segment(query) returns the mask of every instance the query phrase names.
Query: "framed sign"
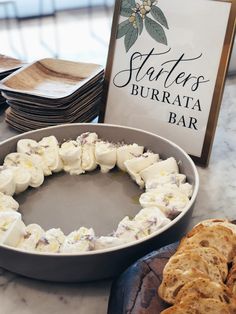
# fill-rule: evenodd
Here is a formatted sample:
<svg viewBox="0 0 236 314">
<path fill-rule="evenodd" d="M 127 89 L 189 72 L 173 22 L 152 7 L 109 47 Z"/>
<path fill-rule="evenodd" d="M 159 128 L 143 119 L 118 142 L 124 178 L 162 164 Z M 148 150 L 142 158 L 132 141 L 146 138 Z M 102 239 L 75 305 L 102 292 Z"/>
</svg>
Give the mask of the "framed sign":
<svg viewBox="0 0 236 314">
<path fill-rule="evenodd" d="M 188 152 L 196 162 L 202 165 L 208 164 L 219 112 L 227 70 L 232 49 L 235 31 L 236 7 L 236 0 L 128 0 L 116 0 L 115 9 L 105 79 L 104 105 L 101 110 L 99 121 L 141 128 L 172 140 Z"/>
</svg>

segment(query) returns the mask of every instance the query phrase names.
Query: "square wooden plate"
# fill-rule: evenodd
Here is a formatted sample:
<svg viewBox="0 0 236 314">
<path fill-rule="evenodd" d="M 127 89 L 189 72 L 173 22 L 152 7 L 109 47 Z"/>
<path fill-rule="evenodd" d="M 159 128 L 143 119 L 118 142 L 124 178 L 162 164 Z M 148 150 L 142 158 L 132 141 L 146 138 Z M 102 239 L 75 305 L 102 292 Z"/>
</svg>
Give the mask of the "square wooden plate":
<svg viewBox="0 0 236 314">
<path fill-rule="evenodd" d="M 55 59 L 47 58 L 35 62 L 15 72 L 2 80 L 0 87 L 1 90 L 15 92 L 22 94 L 30 95 L 44 98 L 57 99 L 70 96 L 72 94 L 104 70 L 102 66 L 95 64 L 75 62 Z"/>
</svg>

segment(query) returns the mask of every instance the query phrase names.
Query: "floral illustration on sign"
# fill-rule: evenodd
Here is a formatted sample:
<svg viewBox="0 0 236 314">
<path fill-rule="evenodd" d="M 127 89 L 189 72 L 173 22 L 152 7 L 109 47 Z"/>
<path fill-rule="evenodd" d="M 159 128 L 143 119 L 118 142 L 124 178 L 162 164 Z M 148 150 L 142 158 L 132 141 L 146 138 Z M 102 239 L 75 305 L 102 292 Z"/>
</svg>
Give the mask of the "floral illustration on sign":
<svg viewBox="0 0 236 314">
<path fill-rule="evenodd" d="M 118 26 L 117 39 L 124 37 L 124 41 L 126 52 L 132 47 L 138 38 L 138 36 L 142 33 L 144 26 L 151 37 L 159 43 L 167 45 L 167 39 L 164 28 L 169 29 L 166 17 L 162 11 L 157 5 L 157 0 L 122 0 L 121 6 L 120 15 L 128 18 L 122 22 Z"/>
</svg>

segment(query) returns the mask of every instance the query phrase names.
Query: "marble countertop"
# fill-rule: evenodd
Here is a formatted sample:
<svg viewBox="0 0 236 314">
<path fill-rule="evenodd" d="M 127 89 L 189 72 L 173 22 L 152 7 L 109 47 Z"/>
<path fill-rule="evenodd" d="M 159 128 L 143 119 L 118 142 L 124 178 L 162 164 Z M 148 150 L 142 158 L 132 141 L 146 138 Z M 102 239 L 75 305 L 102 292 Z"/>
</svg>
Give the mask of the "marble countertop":
<svg viewBox="0 0 236 314">
<path fill-rule="evenodd" d="M 1 314 L 55 314 L 105 314 L 107 310 L 107 305 L 111 281 L 103 281 L 94 283 L 76 284 L 63 284 L 42 282 L 25 278 L 11 273 L 0 268 L 0 310 Z M 193 215 L 189 228 L 201 220 L 213 217 L 225 217 L 231 219 L 236 219 L 235 207 L 236 203 L 236 121 L 236 77 L 232 77 L 227 80 L 214 143 L 210 163 L 207 169 L 198 167 L 200 178 L 200 189 Z M 3 114 L 0 117 L 0 141 L 17 134 L 5 124 Z"/>
</svg>

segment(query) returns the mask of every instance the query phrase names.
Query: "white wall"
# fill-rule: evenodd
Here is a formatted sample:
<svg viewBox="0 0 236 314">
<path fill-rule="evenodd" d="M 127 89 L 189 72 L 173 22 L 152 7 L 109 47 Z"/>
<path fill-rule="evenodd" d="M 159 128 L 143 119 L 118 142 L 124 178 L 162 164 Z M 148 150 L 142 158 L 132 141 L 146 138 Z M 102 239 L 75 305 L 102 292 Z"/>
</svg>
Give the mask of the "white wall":
<svg viewBox="0 0 236 314">
<path fill-rule="evenodd" d="M 17 6 L 18 12 L 19 17 L 27 17 L 36 16 L 40 14 L 40 3 L 43 7 L 43 10 L 44 14 L 48 14 L 52 13 L 52 5 L 53 1 L 51 0 L 15 0 Z M 96 5 L 102 5 L 105 3 L 112 5 L 114 2 L 114 0 L 54 0 L 57 10 L 69 9 L 85 7 L 89 5 L 89 4 Z M 3 4 L 0 3 L 0 18 L 5 17 L 5 13 L 4 9 Z M 13 18 L 14 16 L 11 4 L 7 6 L 7 7 L 9 11 L 9 15 Z"/>
</svg>

